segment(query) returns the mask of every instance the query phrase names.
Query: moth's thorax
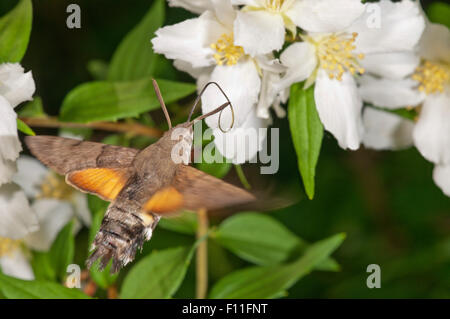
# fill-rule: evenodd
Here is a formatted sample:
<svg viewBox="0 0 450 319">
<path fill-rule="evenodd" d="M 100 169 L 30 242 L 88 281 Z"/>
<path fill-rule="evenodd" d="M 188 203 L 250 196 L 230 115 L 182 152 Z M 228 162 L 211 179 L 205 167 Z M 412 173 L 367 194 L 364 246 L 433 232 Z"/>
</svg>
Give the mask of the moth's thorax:
<svg viewBox="0 0 450 319">
<path fill-rule="evenodd" d="M 189 163 L 191 154 L 193 130 L 185 124 L 181 124 L 166 132 L 156 143 L 152 144 L 143 150 L 138 154 L 133 162 L 134 173 L 125 189 L 120 194 L 121 199 L 126 199 L 136 201 L 140 203 L 158 190 L 170 184 L 180 164 Z"/>
</svg>

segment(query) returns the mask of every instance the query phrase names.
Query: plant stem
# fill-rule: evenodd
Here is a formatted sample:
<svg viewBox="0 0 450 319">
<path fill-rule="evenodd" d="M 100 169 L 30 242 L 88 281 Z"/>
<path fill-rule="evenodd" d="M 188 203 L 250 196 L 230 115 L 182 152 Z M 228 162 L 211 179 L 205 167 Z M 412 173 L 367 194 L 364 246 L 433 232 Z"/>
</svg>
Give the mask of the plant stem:
<svg viewBox="0 0 450 319">
<path fill-rule="evenodd" d="M 116 285 L 111 285 L 113 286 L 108 287 L 107 292 L 107 298 L 110 299 L 116 299 L 118 298 L 118 294 L 117 287 Z"/>
<path fill-rule="evenodd" d="M 206 238 L 198 244 L 196 258 L 196 299 L 205 299 L 207 295 L 208 283 L 208 267 L 207 242 L 207 238 Z M 205 209 L 200 209 L 198 212 L 198 217 L 197 240 L 207 235 L 209 223 L 207 212 Z"/>
<path fill-rule="evenodd" d="M 236 172 L 240 181 L 244 187 L 245 188 L 248 190 L 251 189 L 251 186 L 248 181 L 243 171 L 242 167 L 238 164 L 233 166 L 235 166 L 235 168 Z"/>
<path fill-rule="evenodd" d="M 154 128 L 148 127 L 144 125 L 137 123 L 108 122 L 75 123 L 71 122 L 63 122 L 59 121 L 56 117 L 38 117 L 34 118 L 21 118 L 21 120 L 29 126 L 34 127 L 61 128 L 90 128 L 99 130 L 116 132 L 131 133 L 135 135 L 139 135 L 157 138 L 161 137 L 163 133 L 161 130 Z"/>
</svg>

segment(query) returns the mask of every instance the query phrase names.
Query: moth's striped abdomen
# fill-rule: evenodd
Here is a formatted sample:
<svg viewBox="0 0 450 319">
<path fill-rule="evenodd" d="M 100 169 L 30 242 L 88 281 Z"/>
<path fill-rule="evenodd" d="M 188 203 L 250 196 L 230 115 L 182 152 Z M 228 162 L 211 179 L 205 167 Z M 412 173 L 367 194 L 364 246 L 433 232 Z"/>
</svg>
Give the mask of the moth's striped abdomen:
<svg viewBox="0 0 450 319">
<path fill-rule="evenodd" d="M 92 249 L 93 251 L 86 263 L 89 269 L 98 258 L 100 260 L 98 269 L 102 270 L 106 267 L 110 259 L 113 259 L 111 273 L 116 273 L 125 265 L 134 260 L 137 249 L 142 248 L 144 241 L 151 239 L 153 230 L 156 226 L 159 220 L 159 216 L 152 214 L 142 214 L 138 208 L 133 208 L 132 205 L 125 206 L 112 203 L 108 208 L 99 231 L 94 240 Z"/>
</svg>

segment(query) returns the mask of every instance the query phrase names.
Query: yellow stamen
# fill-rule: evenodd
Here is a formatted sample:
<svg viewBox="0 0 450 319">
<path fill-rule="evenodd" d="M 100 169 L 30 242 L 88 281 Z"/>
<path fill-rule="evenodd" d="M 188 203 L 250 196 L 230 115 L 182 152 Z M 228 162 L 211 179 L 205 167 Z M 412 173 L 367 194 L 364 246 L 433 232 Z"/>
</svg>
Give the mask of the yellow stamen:
<svg viewBox="0 0 450 319">
<path fill-rule="evenodd" d="M 228 66 L 236 64 L 241 57 L 245 55 L 243 48 L 240 46 L 234 46 L 234 38 L 233 34 L 229 35 L 223 34 L 216 43 L 211 44 L 211 48 L 217 52 L 213 56 L 216 61 L 217 65 L 228 65 Z"/>
<path fill-rule="evenodd" d="M 280 11 L 283 5 L 284 1 L 285 0 L 266 0 L 266 7 L 271 10 L 278 11 Z"/>
<path fill-rule="evenodd" d="M 0 257 L 3 256 L 10 256 L 13 252 L 15 250 L 19 248 L 21 243 L 21 241 L 8 238 L 0 237 Z"/>
<path fill-rule="evenodd" d="M 348 71 L 353 75 L 365 73 L 365 68 L 360 67 L 359 61 L 365 58 L 363 53 L 357 54 L 353 52 L 356 48 L 354 44 L 358 35 L 356 32 L 351 34 L 333 34 L 322 37 L 319 41 L 307 36 L 303 38 L 316 46 L 318 56 L 320 63 L 320 68 L 326 70 L 330 79 L 336 79 L 341 81 L 344 73 Z"/>
<path fill-rule="evenodd" d="M 53 198 L 63 200 L 69 200 L 72 198 L 74 190 L 69 186 L 65 182 L 63 178 L 59 176 L 54 173 L 50 173 L 44 180 L 41 186 L 41 191 L 37 198 Z"/>
<path fill-rule="evenodd" d="M 438 63 L 434 63 L 429 61 L 424 60 L 421 64 L 416 70 L 412 77 L 412 78 L 420 83 L 418 89 L 426 94 L 443 93 L 445 86 L 449 84 L 450 80 L 450 67 L 446 65 Z"/>
</svg>

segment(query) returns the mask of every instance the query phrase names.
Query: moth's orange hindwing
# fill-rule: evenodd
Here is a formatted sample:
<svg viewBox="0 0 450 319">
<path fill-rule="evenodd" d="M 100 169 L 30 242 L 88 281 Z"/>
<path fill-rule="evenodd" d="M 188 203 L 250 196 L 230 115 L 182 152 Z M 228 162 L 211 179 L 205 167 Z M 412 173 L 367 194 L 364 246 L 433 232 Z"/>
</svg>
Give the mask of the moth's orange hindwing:
<svg viewBox="0 0 450 319">
<path fill-rule="evenodd" d="M 105 200 L 110 201 L 114 200 L 118 195 L 125 185 L 128 179 L 127 169 L 117 168 L 90 168 L 72 172 L 66 175 L 66 182 L 69 184 L 82 191 L 94 194 Z"/>
<path fill-rule="evenodd" d="M 146 212 L 150 212 L 158 214 L 165 214 L 177 212 L 179 210 L 183 207 L 183 195 L 172 186 L 170 186 L 157 191 L 143 206 L 143 210 Z"/>
</svg>

